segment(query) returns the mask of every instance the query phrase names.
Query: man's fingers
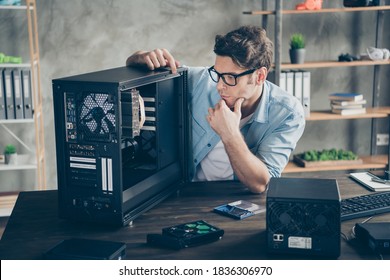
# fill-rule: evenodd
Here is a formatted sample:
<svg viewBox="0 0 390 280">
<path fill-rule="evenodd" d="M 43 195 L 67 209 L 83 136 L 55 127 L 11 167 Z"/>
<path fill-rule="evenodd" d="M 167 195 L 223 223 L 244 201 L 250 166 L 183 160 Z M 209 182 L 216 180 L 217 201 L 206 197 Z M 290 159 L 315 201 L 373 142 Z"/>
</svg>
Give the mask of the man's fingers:
<svg viewBox="0 0 390 280">
<path fill-rule="evenodd" d="M 222 108 L 227 107 L 227 105 L 225 101 L 226 100 L 221 99 L 216 105 L 216 108 L 218 105 L 218 108 Z"/>
<path fill-rule="evenodd" d="M 161 67 L 161 65 L 158 59 L 156 51 L 151 51 L 153 52 L 150 52 L 148 57 L 149 57 L 153 65 L 154 69 L 157 68 Z"/>
<path fill-rule="evenodd" d="M 159 49 L 155 49 L 154 52 L 156 56 L 156 58 L 160 66 L 161 67 L 165 67 L 167 65 L 166 58 L 164 56 L 163 50 Z"/>
<path fill-rule="evenodd" d="M 154 70 L 155 68 L 155 66 L 151 59 L 149 55 L 148 55 L 146 56 L 145 56 L 144 60 L 146 64 L 146 65 L 150 70 Z"/>
<path fill-rule="evenodd" d="M 155 49 L 155 50 L 148 52 L 140 52 L 138 53 L 139 61 L 137 64 L 143 64 L 144 63 L 150 70 L 154 70 L 157 68 L 168 66 L 171 67 L 172 73 L 176 73 L 177 71 L 177 67 L 179 66 L 179 62 L 175 60 L 173 56 L 170 54 L 168 50 L 164 49 Z M 136 64 L 134 61 L 134 58 L 126 60 L 126 65 L 129 65 Z M 134 54 L 133 57 L 135 57 Z"/>
<path fill-rule="evenodd" d="M 178 65 L 174 58 L 167 49 L 162 49 L 162 54 L 164 58 L 166 61 L 166 65 L 170 66 L 173 74 L 177 72 L 177 67 Z"/>
<path fill-rule="evenodd" d="M 174 58 L 167 49 L 157 49 L 148 52 L 144 51 L 138 51 L 134 53 L 134 54 L 127 58 L 126 62 L 126 66 L 141 65 L 146 65 L 150 70 L 154 70 L 157 68 L 168 66 L 171 67 L 172 73 L 176 73 L 177 69 L 180 65 L 180 63 L 174 59 Z"/>
<path fill-rule="evenodd" d="M 234 112 L 237 113 L 241 113 L 241 107 L 244 100 L 244 98 L 240 98 L 237 100 L 236 101 L 234 105 Z"/>
</svg>

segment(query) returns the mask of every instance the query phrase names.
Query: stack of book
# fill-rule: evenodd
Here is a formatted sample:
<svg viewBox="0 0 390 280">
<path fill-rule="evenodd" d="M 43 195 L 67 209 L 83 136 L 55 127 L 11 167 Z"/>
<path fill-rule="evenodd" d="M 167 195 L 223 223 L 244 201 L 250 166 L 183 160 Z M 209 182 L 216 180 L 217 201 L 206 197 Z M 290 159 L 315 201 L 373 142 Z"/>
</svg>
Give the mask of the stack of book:
<svg viewBox="0 0 390 280">
<path fill-rule="evenodd" d="M 362 94 L 354 93 L 334 93 L 329 95 L 330 104 L 333 113 L 344 115 L 348 115 L 365 114 L 366 110 L 365 106 L 367 102 L 364 98 Z"/>
</svg>

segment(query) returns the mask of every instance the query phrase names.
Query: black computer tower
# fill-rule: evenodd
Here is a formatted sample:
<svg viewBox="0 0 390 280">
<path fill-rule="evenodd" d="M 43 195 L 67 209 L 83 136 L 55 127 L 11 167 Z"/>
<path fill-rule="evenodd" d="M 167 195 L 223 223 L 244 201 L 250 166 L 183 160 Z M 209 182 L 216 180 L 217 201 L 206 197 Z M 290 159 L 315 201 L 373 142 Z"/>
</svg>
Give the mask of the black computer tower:
<svg viewBox="0 0 390 280">
<path fill-rule="evenodd" d="M 126 225 L 178 189 L 187 179 L 187 166 L 185 156 L 190 148 L 190 130 L 188 120 L 187 85 L 187 70 L 179 67 L 178 73 L 173 74 L 167 69 L 152 71 L 139 68 L 122 67 L 53 80 L 53 93 L 59 202 L 59 217 L 76 220 L 118 225 Z"/>
<path fill-rule="evenodd" d="M 267 245 L 269 253 L 278 254 L 293 254 L 313 256 L 324 258 L 337 258 L 340 254 L 340 236 L 341 232 L 340 217 L 340 196 L 337 181 L 333 179 L 286 178 L 272 178 L 270 181 L 267 194 L 266 211 Z"/>
</svg>

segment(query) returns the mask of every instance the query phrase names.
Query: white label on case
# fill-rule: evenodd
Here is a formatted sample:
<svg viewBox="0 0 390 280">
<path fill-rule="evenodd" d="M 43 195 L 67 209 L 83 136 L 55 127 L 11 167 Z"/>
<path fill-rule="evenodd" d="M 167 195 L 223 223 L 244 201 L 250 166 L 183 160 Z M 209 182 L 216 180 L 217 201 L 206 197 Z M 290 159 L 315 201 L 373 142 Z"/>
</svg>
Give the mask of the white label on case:
<svg viewBox="0 0 390 280">
<path fill-rule="evenodd" d="M 288 239 L 288 246 L 289 248 L 308 249 L 312 249 L 312 239 L 309 237 L 300 237 L 290 236 Z"/>
</svg>

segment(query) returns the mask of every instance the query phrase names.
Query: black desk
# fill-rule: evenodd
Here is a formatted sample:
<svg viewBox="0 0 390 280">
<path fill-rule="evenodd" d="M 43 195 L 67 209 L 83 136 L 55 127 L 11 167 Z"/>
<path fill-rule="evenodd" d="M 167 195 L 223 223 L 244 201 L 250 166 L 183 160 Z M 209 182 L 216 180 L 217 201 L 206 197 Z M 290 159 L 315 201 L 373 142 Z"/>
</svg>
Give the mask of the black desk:
<svg viewBox="0 0 390 280">
<path fill-rule="evenodd" d="M 21 192 L 0 242 L 0 259 L 41 259 L 43 253 L 62 240 L 74 237 L 127 242 L 127 259 L 248 259 L 297 258 L 289 256 L 271 256 L 266 253 L 265 213 L 253 216 L 241 221 L 232 219 L 213 213 L 212 209 L 216 206 L 241 199 L 260 204 L 265 204 L 266 195 L 250 194 L 240 183 L 219 183 L 201 183 L 191 184 L 185 188 L 177 195 L 172 196 L 144 214 L 134 221 L 133 225 L 121 228 L 116 228 L 72 222 L 58 218 L 57 204 L 57 191 Z M 160 228 L 201 219 L 225 230 L 225 236 L 220 240 L 210 244 L 192 248 L 183 249 L 179 251 L 149 247 L 146 243 L 146 233 L 162 233 Z M 370 250 L 361 245 L 348 243 L 342 238 L 341 243 L 341 255 L 338 259 L 377 259 L 376 255 L 372 254 Z M 341 175 L 336 178 L 339 184 L 341 197 L 347 197 L 370 193 L 345 175 Z M 357 219 L 342 223 L 342 232 L 349 235 L 351 229 L 356 222 L 360 222 L 365 219 Z M 390 221 L 390 213 L 375 217 L 372 221 Z"/>
</svg>

